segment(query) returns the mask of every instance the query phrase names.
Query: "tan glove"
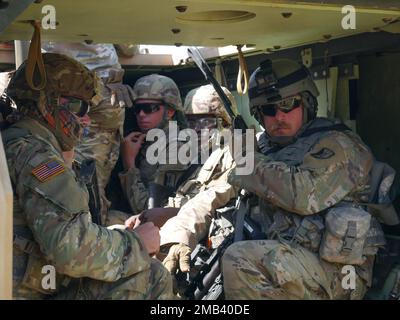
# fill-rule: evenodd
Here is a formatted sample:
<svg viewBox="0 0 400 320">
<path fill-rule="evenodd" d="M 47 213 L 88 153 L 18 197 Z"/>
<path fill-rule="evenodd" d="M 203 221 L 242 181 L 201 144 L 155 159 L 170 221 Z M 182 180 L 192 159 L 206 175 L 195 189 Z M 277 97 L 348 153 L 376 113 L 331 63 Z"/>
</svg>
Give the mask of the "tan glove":
<svg viewBox="0 0 400 320">
<path fill-rule="evenodd" d="M 106 84 L 106 86 L 111 92 L 111 105 L 115 106 L 119 105 L 121 108 L 126 107 L 132 107 L 134 99 L 134 93 L 132 88 L 128 85 L 127 85 L 120 83 L 109 83 L 111 84 Z"/>
<path fill-rule="evenodd" d="M 181 243 L 177 243 L 172 245 L 169 249 L 168 255 L 163 261 L 163 263 L 166 268 L 171 274 L 175 274 L 177 270 L 179 262 L 179 267 L 182 272 L 190 272 L 190 259 L 191 251 L 190 247 L 185 244 Z"/>
<path fill-rule="evenodd" d="M 111 106 L 118 106 L 122 108 L 127 107 L 132 107 L 135 96 L 133 89 L 128 85 L 122 83 L 124 73 L 124 69 L 114 69 L 113 68 L 109 69 L 100 71 L 96 74 L 98 78 L 96 82 L 96 98 L 92 99 L 93 104 L 97 105 L 106 99 L 110 99 Z"/>
</svg>

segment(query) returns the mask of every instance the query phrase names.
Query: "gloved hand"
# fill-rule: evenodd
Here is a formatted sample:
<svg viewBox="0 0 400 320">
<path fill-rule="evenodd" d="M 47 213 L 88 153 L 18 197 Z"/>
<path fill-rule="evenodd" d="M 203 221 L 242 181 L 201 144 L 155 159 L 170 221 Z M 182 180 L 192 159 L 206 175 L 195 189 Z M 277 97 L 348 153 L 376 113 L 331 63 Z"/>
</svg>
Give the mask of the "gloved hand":
<svg viewBox="0 0 400 320">
<path fill-rule="evenodd" d="M 93 104 L 97 105 L 106 99 L 110 99 L 111 106 L 127 107 L 131 107 L 135 98 L 133 90 L 130 86 L 122 83 L 124 73 L 124 69 L 109 68 L 111 69 L 101 70 L 96 73 L 97 80 L 96 83 L 96 97 L 92 99 Z"/>
<path fill-rule="evenodd" d="M 135 96 L 132 88 L 128 85 L 127 85 L 120 83 L 108 83 L 110 84 L 106 84 L 106 86 L 111 92 L 111 105 L 115 106 L 118 104 L 121 108 L 126 107 L 132 107 Z"/>
<path fill-rule="evenodd" d="M 177 243 L 170 246 L 167 256 L 163 261 L 163 263 L 166 268 L 171 274 L 175 274 L 177 270 L 179 262 L 179 267 L 182 272 L 190 272 L 190 259 L 191 251 L 190 247 L 185 244 L 181 243 Z"/>
</svg>

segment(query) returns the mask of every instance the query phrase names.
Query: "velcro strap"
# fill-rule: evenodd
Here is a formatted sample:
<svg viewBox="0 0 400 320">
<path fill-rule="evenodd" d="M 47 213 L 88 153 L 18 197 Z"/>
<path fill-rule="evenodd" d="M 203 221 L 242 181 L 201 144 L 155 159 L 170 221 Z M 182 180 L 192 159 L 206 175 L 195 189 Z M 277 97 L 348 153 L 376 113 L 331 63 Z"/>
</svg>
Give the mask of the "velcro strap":
<svg viewBox="0 0 400 320">
<path fill-rule="evenodd" d="M 36 253 L 37 245 L 35 242 L 19 236 L 14 234 L 13 237 L 13 245 L 17 248 L 25 253 L 29 254 L 33 254 Z"/>
<path fill-rule="evenodd" d="M 356 239 L 357 233 L 357 225 L 355 221 L 349 221 L 348 223 L 348 227 L 346 235 L 344 240 L 344 244 L 342 249 L 342 253 L 345 255 L 349 255 L 351 253 L 354 243 Z"/>
</svg>

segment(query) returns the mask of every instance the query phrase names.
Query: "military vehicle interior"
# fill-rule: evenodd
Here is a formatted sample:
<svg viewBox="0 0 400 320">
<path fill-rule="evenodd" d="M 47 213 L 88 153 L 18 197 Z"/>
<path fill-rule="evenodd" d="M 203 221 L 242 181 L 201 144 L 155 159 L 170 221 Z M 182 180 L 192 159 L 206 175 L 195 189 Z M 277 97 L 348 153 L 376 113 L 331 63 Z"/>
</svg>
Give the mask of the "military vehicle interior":
<svg viewBox="0 0 400 320">
<path fill-rule="evenodd" d="M 120 62 L 125 71 L 124 82 L 131 85 L 141 76 L 152 73 L 158 73 L 171 77 L 178 84 L 183 98 L 189 90 L 206 83 L 203 75 L 187 55 L 187 46 L 198 46 L 219 80 L 234 93 L 240 112 L 248 124 L 262 130 L 249 112 L 247 94 L 241 95 L 236 88 L 239 65 L 238 45 L 242 46 L 244 60 L 250 75 L 264 59 L 290 58 L 302 63 L 308 67 L 319 89 L 318 116 L 340 119 L 360 135 L 378 160 L 386 162 L 400 173 L 400 128 L 400 1 L 342 0 L 325 1 L 311 0 L 298 1 L 290 0 L 227 0 L 135 1 L 125 0 L 103 1 L 90 0 L 75 2 L 56 0 L 0 0 L 0 72 L 15 70 L 16 61 L 26 54 L 33 31 L 30 20 L 41 21 L 48 11 L 42 11 L 47 4 L 56 9 L 56 21 L 55 28 L 42 29 L 42 41 L 129 44 L 134 47 L 133 53 L 128 56 L 119 51 Z M 0 262 L 0 274 L 4 275 L 10 272 L 11 259 L 12 215 L 9 181 L 5 178 L 6 166 L 4 157 L 0 153 L 0 170 L 3 182 L 0 186 L 0 203 L 8 203 L 8 209 L 0 207 L 1 220 L 9 224 L 0 224 L 0 235 L 1 239 L 0 256 L 7 257 Z M 381 278 L 374 279 L 375 288 L 383 286 L 384 281 L 400 250 L 400 226 L 384 226 L 390 246 L 376 265 L 382 269 Z M 2 276 L 0 280 L 0 298 L 10 298 L 11 278 Z M 400 212 L 400 184 L 396 184 L 395 208 Z M 380 298 L 372 292 L 370 298 Z"/>
</svg>

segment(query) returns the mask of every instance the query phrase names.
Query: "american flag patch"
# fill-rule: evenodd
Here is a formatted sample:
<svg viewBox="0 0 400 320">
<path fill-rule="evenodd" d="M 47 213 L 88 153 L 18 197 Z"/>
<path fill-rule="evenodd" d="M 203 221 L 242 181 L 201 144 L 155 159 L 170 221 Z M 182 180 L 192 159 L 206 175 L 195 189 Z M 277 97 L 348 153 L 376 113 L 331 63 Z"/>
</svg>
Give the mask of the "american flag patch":
<svg viewBox="0 0 400 320">
<path fill-rule="evenodd" d="M 61 165 L 61 163 L 55 160 L 52 160 L 40 165 L 36 167 L 32 170 L 32 173 L 39 181 L 44 182 L 64 172 L 65 168 Z"/>
</svg>

